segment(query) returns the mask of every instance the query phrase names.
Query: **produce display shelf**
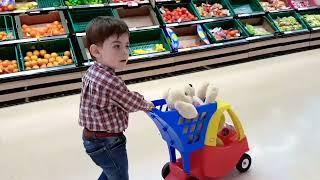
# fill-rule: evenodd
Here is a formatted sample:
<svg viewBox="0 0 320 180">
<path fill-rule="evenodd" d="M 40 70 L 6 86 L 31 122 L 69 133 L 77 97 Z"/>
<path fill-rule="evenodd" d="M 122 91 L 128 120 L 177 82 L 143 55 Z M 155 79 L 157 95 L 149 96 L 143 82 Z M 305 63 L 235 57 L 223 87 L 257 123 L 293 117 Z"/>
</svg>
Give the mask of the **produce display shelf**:
<svg viewBox="0 0 320 180">
<path fill-rule="evenodd" d="M 83 43 L 84 30 L 89 21 L 93 18 L 100 15 L 108 15 L 126 19 L 126 13 L 118 13 L 120 8 L 125 12 L 137 8 L 148 6 L 151 17 L 153 23 L 142 26 L 130 26 L 130 32 L 136 38 L 131 38 L 130 55 L 127 68 L 115 72 L 126 81 L 130 82 L 135 80 L 163 75 L 181 71 L 233 61 L 240 61 L 273 54 L 278 55 L 300 49 L 317 48 L 320 44 L 320 28 L 311 26 L 302 17 L 306 14 L 319 14 L 319 9 L 312 7 L 302 10 L 291 10 L 281 12 L 271 11 L 265 13 L 257 0 L 252 6 L 256 10 L 252 13 L 235 13 L 233 6 L 243 1 L 208 0 L 212 3 L 219 2 L 230 11 L 230 16 L 215 18 L 202 18 L 196 6 L 205 1 L 201 0 L 195 0 L 191 2 L 156 2 L 156 9 L 149 8 L 151 3 L 145 1 L 139 4 L 130 5 L 126 3 L 110 3 L 91 5 L 65 7 L 64 2 L 62 7 L 46 7 L 42 5 L 34 9 L 15 12 L 0 12 L 0 14 L 7 14 L 7 18 L 12 19 L 12 28 L 8 30 L 14 31 L 15 38 L 7 41 L 0 41 L 0 48 L 9 48 L 13 57 L 1 57 L 11 59 L 17 59 L 18 72 L 0 75 L 0 100 L 1 104 L 14 101 L 27 102 L 40 97 L 47 97 L 58 94 L 67 94 L 71 92 L 79 92 L 81 85 L 81 79 L 86 69 L 94 63 L 91 58 Z M 67 44 L 74 59 L 74 64 L 40 69 L 26 70 L 24 59 L 25 54 L 31 47 L 35 47 L 55 41 L 63 41 Z M 26 39 L 22 37 L 20 27 L 25 23 L 20 23 L 17 17 L 49 14 L 57 10 L 67 32 L 62 36 L 56 36 Z M 210 43 L 199 46 L 175 50 L 171 40 L 166 32 L 166 28 L 177 29 L 186 29 L 201 25 Z M 187 7 L 198 20 L 176 23 L 166 23 L 159 10 L 162 6 L 175 8 L 180 7 Z M 303 29 L 298 31 L 281 32 L 274 22 L 277 17 L 285 17 L 292 16 L 303 25 Z M 209 30 L 215 27 L 238 28 L 242 37 L 237 39 L 223 40 L 218 40 Z M 246 28 L 246 21 L 259 26 L 268 23 L 270 27 L 265 27 L 273 32 L 268 35 L 254 35 L 249 33 Z M 133 51 L 147 47 L 151 49 L 150 43 L 163 44 L 164 51 L 154 53 L 133 55 Z M 147 32 L 154 32 L 159 31 L 162 37 L 158 39 L 144 39 L 155 35 L 146 36 Z M 55 51 L 64 45 L 54 45 Z M 62 56 L 63 50 L 59 50 L 58 54 Z M 4 29 L 0 20 L 0 29 Z M 247 2 L 252 0 L 242 0 Z M 104 12 L 100 14 L 96 12 Z"/>
</svg>

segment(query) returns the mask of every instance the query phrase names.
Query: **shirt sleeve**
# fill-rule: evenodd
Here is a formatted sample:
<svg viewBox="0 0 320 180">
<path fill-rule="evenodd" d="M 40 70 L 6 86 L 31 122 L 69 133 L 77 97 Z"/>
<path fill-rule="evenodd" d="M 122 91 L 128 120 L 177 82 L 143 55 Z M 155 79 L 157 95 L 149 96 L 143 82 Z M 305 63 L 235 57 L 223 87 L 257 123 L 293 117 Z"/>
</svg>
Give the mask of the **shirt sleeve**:
<svg viewBox="0 0 320 180">
<path fill-rule="evenodd" d="M 120 78 L 116 77 L 114 77 L 113 82 L 114 88 L 111 89 L 111 100 L 110 102 L 126 111 L 127 112 L 135 112 L 140 110 L 145 111 L 150 111 L 153 107 L 153 106 L 150 102 L 146 101 L 142 95 L 136 92 L 132 91 L 129 90 L 125 84 Z"/>
</svg>

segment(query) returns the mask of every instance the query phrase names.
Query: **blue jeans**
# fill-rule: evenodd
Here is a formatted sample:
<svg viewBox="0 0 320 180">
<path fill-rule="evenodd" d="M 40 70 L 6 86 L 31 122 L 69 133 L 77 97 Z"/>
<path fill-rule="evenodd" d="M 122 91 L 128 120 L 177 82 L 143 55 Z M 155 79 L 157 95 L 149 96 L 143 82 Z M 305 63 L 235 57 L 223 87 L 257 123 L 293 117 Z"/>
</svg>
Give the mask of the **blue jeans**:
<svg viewBox="0 0 320 180">
<path fill-rule="evenodd" d="M 95 164 L 102 168 L 103 171 L 98 180 L 129 180 L 128 169 L 128 163 L 126 147 L 126 138 L 123 134 L 122 136 L 114 137 L 87 139 L 83 138 L 83 143 L 87 153 L 91 158 Z"/>
</svg>

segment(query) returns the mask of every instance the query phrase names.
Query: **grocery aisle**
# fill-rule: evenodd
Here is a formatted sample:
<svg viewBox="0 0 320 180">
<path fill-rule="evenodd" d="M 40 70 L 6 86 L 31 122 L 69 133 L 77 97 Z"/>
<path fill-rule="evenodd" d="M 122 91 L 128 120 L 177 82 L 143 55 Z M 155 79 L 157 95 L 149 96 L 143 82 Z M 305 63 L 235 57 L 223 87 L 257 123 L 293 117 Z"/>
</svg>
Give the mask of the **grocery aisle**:
<svg viewBox="0 0 320 180">
<path fill-rule="evenodd" d="M 152 81 L 129 85 L 130 89 L 143 93 L 147 99 L 160 98 L 163 91 L 169 87 L 192 83 L 196 86 L 205 80 L 214 82 L 220 89 L 219 98 L 231 103 L 241 119 L 250 144 L 253 164 L 249 172 L 240 176 L 234 171 L 227 179 L 260 180 L 287 180 L 304 179 L 315 180 L 318 176 L 320 137 L 319 125 L 320 113 L 319 109 L 320 103 L 320 50 L 313 50 L 298 53 L 214 69 Z M 101 171 L 89 159 L 84 152 L 81 142 L 81 129 L 77 124 L 79 95 L 65 97 L 0 109 L 0 180 L 88 180 L 95 179 Z M 152 121 L 143 112 L 131 113 L 129 127 L 127 132 L 130 175 L 132 180 L 159 180 L 162 166 L 168 159 L 167 149 Z"/>
</svg>

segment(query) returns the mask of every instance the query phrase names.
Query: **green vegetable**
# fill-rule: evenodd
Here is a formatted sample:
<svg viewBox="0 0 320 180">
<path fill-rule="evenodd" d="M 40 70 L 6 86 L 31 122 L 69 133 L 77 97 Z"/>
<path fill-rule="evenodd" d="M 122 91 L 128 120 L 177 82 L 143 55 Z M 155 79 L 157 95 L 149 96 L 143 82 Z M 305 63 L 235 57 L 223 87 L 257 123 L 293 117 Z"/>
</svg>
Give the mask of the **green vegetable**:
<svg viewBox="0 0 320 180">
<path fill-rule="evenodd" d="M 320 15 L 318 14 L 314 14 L 308 15 L 309 14 L 303 16 L 303 17 L 308 24 L 312 27 L 320 27 Z"/>
<path fill-rule="evenodd" d="M 293 17 L 291 16 L 287 17 L 280 18 L 278 17 L 275 21 L 275 23 L 282 32 L 285 31 L 290 31 L 303 29 L 302 25 Z"/>
</svg>

